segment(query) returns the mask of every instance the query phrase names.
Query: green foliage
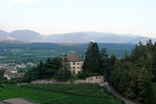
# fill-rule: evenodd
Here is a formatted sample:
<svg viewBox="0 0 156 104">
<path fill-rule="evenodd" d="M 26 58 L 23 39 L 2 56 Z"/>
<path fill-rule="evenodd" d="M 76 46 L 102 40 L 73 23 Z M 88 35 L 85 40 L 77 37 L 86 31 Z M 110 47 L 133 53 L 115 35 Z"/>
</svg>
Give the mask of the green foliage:
<svg viewBox="0 0 156 104">
<path fill-rule="evenodd" d="M 61 64 L 62 64 L 62 66 L 59 71 L 59 72 L 54 75 L 54 78 L 60 81 L 66 81 L 72 78 L 71 71 L 69 69 L 69 64 L 66 59 L 65 57 L 65 61 L 64 59 Z"/>
<path fill-rule="evenodd" d="M 84 71 L 84 70 L 81 71 L 75 76 L 79 79 L 86 79 L 88 77 L 94 76 L 98 76 L 100 74 L 96 73 L 92 73 L 88 70 Z"/>
<path fill-rule="evenodd" d="M 100 64 L 101 58 L 99 53 L 99 49 L 97 43 L 90 42 L 90 45 L 89 43 L 87 51 L 85 61 L 83 65 L 83 70 L 87 71 L 86 70 L 88 69 L 91 73 L 100 73 L 100 68 L 101 62 Z"/>
<path fill-rule="evenodd" d="M 53 59 L 49 58 L 47 59 L 45 63 L 44 63 L 41 61 L 39 65 L 36 67 L 31 68 L 33 69 L 28 70 L 26 74 L 25 74 L 23 78 L 23 82 L 31 82 L 31 80 L 41 79 L 45 79 L 50 78 L 59 70 L 60 67 L 61 69 L 62 63 L 62 58 L 58 57 L 57 57 Z"/>
<path fill-rule="evenodd" d="M 154 83 L 153 86 L 154 99 L 154 104 L 156 104 L 156 83 Z"/>
<path fill-rule="evenodd" d="M 105 89 L 97 85 L 91 85 L 93 84 L 87 85 L 88 84 L 72 85 L 63 85 L 65 84 L 56 85 L 54 84 L 48 85 L 42 84 L 44 85 L 35 86 L 31 85 L 27 86 L 21 86 L 9 85 L 5 85 L 0 91 L 0 100 L 2 100 L 19 97 L 24 97 L 33 101 L 43 104 L 104 104 L 102 103 L 109 104 L 122 104 L 122 101 L 112 95 Z M 90 94 L 92 95 L 94 96 L 90 96 Z M 91 91 L 93 90 L 94 92 Z M 95 95 L 93 94 L 96 93 Z M 81 91 L 82 89 L 83 91 Z M 77 90 L 79 91 L 76 91 Z M 84 92 L 84 95 L 83 93 Z"/>
<path fill-rule="evenodd" d="M 22 78 L 18 78 L 16 79 L 15 77 L 14 79 L 8 80 L 7 79 L 7 84 L 17 84 L 22 82 Z M 5 81 L 4 80 L 4 82 L 5 82 Z"/>
<path fill-rule="evenodd" d="M 27 84 L 29 85 L 25 85 L 27 86 L 35 88 L 43 89 L 53 91 L 60 92 L 60 93 L 62 92 L 71 94 L 85 96 L 98 97 L 102 97 L 107 98 L 109 94 L 110 96 L 111 94 L 103 87 L 101 87 L 97 84 Z"/>
<path fill-rule="evenodd" d="M 148 104 L 155 104 L 154 102 L 155 96 L 153 90 L 153 82 L 155 82 L 156 81 L 152 78 L 155 78 L 155 65 L 156 67 L 155 60 L 156 48 L 156 44 L 153 45 L 150 39 L 145 46 L 140 41 L 139 44 L 134 47 L 136 48 L 132 50 L 132 54 L 130 56 L 126 55 L 125 58 L 119 59 L 121 60 L 113 61 L 116 58 L 109 59 L 112 60 L 108 64 L 109 67 L 105 73 L 106 74 L 106 78 L 111 85 L 120 92 L 127 97 L 133 99 L 138 102 Z"/>
<path fill-rule="evenodd" d="M 66 81 L 72 78 L 71 71 L 67 69 L 62 69 L 58 72 L 60 73 L 55 74 L 54 77 L 56 79 L 59 81 Z"/>
<path fill-rule="evenodd" d="M 5 70 L 4 69 L 0 69 L 0 81 L 4 80 L 4 74 Z"/>
</svg>

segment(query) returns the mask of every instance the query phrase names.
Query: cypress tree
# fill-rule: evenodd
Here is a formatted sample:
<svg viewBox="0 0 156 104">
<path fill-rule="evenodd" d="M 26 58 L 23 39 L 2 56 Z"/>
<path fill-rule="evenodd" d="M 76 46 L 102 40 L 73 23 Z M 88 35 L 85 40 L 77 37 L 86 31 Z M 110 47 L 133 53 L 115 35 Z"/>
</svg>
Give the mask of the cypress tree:
<svg viewBox="0 0 156 104">
<path fill-rule="evenodd" d="M 90 72 L 95 73 L 99 73 L 100 71 L 100 62 L 101 58 L 99 53 L 99 49 L 97 43 L 91 42 L 90 42 L 88 46 L 85 60 L 83 67 L 83 68 L 86 72 L 87 68 Z"/>
</svg>

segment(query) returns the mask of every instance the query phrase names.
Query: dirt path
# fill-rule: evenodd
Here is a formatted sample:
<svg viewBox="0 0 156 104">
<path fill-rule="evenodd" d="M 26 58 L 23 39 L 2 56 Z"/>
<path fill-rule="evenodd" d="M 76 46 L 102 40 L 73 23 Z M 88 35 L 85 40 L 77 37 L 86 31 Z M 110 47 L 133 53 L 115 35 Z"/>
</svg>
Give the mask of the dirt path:
<svg viewBox="0 0 156 104">
<path fill-rule="evenodd" d="M 125 104 L 136 104 L 136 103 L 124 97 L 120 94 L 112 87 L 107 83 L 109 82 L 103 82 L 105 83 L 101 83 L 100 86 L 106 87 L 107 90 L 119 98 L 125 102 Z"/>
<path fill-rule="evenodd" d="M 0 104 L 40 104 L 38 103 L 37 103 L 28 99 L 24 98 L 11 98 L 13 99 L 9 99 L 1 101 L 0 100 Z"/>
</svg>

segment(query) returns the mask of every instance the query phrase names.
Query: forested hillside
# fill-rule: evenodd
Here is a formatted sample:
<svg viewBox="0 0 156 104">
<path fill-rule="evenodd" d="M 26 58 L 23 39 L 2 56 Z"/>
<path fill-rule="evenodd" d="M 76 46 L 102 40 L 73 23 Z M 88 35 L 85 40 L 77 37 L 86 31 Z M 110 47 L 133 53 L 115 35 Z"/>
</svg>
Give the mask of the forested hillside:
<svg viewBox="0 0 156 104">
<path fill-rule="evenodd" d="M 130 56 L 128 55 L 124 56 L 126 57 L 119 60 L 116 60 L 113 55 L 111 58 L 110 57 L 112 63 L 111 65 L 107 64 L 105 68 L 105 77 L 109 83 L 111 85 L 125 96 L 129 98 L 133 99 L 137 102 L 139 102 L 145 104 L 156 104 L 156 91 L 156 85 L 155 87 L 156 79 L 156 43 L 154 44 L 153 45 L 150 39 L 145 46 L 140 42 L 134 47 L 136 48 L 132 50 L 132 54 Z"/>
</svg>

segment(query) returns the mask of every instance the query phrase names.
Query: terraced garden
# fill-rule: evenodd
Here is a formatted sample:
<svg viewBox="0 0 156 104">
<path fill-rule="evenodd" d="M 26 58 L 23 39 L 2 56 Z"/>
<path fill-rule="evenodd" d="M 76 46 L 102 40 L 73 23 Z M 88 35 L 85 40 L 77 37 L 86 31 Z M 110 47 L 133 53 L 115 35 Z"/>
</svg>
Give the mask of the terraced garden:
<svg viewBox="0 0 156 104">
<path fill-rule="evenodd" d="M 9 99 L 9 98 L 24 97 L 39 103 L 44 104 L 120 104 L 124 103 L 122 101 L 111 94 L 104 88 L 96 84 L 37 84 L 35 85 L 29 84 L 24 86 L 8 85 L 4 85 L 4 87 L 0 89 L 0 100 Z"/>
</svg>

